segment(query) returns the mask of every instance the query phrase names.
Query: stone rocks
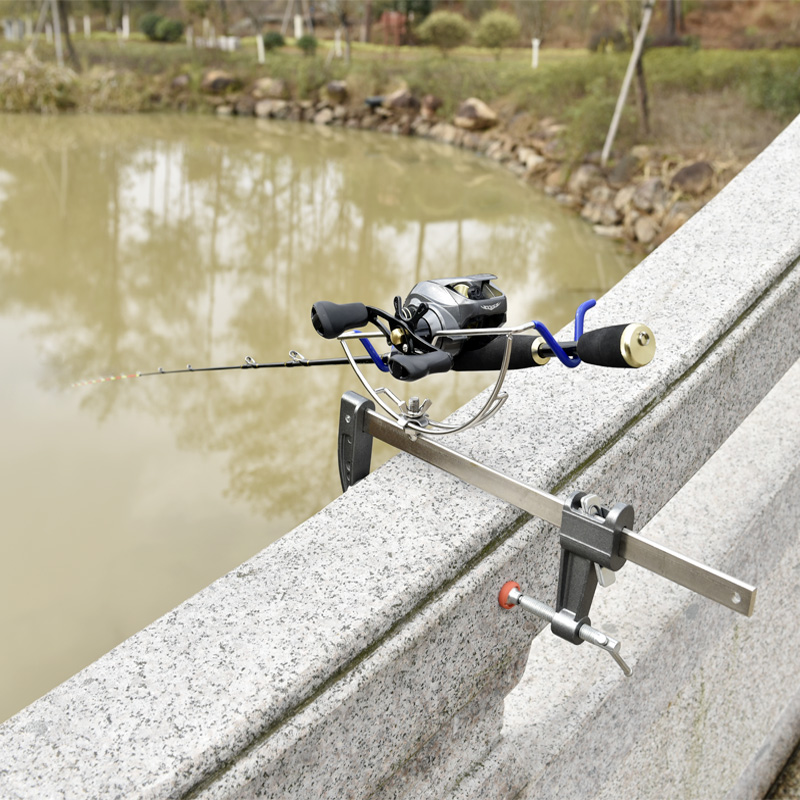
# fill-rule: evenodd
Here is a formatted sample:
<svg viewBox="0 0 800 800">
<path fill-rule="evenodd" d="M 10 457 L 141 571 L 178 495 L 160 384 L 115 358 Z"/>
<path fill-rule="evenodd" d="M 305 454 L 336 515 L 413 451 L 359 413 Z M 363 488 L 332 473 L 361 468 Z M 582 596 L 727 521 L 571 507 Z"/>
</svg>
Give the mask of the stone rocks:
<svg viewBox="0 0 800 800">
<path fill-rule="evenodd" d="M 326 86 L 326 93 L 329 100 L 336 105 L 343 105 L 347 100 L 349 95 L 346 81 L 336 80 L 334 81 L 330 81 Z"/>
<path fill-rule="evenodd" d="M 570 176 L 567 186 L 568 192 L 575 195 L 587 195 L 592 189 L 603 181 L 603 177 L 601 169 L 596 164 L 581 164 Z"/>
<path fill-rule="evenodd" d="M 658 234 L 659 230 L 658 223 L 650 216 L 645 214 L 638 217 L 635 222 L 633 228 L 636 240 L 644 244 L 649 244 L 653 242 Z"/>
<path fill-rule="evenodd" d="M 420 111 L 423 118 L 427 120 L 435 119 L 436 113 L 443 103 L 441 99 L 432 94 L 428 94 L 423 97 L 421 104 Z"/>
<path fill-rule="evenodd" d="M 259 100 L 256 104 L 254 110 L 256 116 L 265 119 L 269 117 L 273 119 L 286 119 L 289 115 L 289 104 L 284 100 Z"/>
<path fill-rule="evenodd" d="M 313 118 L 314 124 L 321 125 L 328 125 L 334 120 L 334 111 L 330 107 L 326 107 L 316 113 Z"/>
<path fill-rule="evenodd" d="M 201 84 L 201 90 L 210 93 L 219 94 L 228 90 L 237 88 L 241 86 L 241 81 L 231 74 L 225 71 L 213 69 L 207 72 L 203 77 Z"/>
<path fill-rule="evenodd" d="M 292 100 L 290 84 L 282 79 L 260 78 L 248 93 L 234 94 L 235 77 L 214 69 L 204 76 L 205 102 L 221 115 L 254 115 L 258 117 L 312 122 L 320 126 L 345 126 L 401 135 L 417 135 L 478 153 L 500 163 L 516 175 L 538 185 L 561 205 L 576 210 L 598 235 L 636 242 L 649 251 L 682 226 L 703 203 L 699 200 L 688 202 L 689 197 L 702 195 L 722 179 L 709 162 L 699 161 L 679 169 L 680 163 L 673 154 L 666 154 L 646 145 L 635 147 L 608 170 L 601 168 L 598 158 L 586 157 L 584 163 L 572 167 L 566 159 L 560 135 L 565 128 L 551 120 L 538 121 L 531 117 L 518 122 L 515 134 L 508 125 L 497 131 L 498 115 L 483 102 L 473 97 L 461 104 L 452 122 L 435 120 L 442 101 L 431 94 L 419 101 L 404 87 L 366 107 L 349 105 L 345 81 L 332 81 L 325 87 L 326 100 Z"/>
<path fill-rule="evenodd" d="M 636 188 L 632 197 L 632 205 L 642 212 L 653 212 L 651 211 L 663 212 L 667 204 L 668 199 L 663 182 L 660 178 L 648 178 L 641 182 Z"/>
<path fill-rule="evenodd" d="M 713 167 L 707 161 L 699 161 L 684 167 L 677 172 L 673 177 L 670 183 L 670 188 L 679 191 L 684 194 L 695 196 L 701 195 L 711 186 L 714 175 Z"/>
<path fill-rule="evenodd" d="M 550 171 L 545 179 L 545 190 L 550 194 L 557 192 L 563 187 L 567 179 L 567 171 L 565 166 L 561 165 Z"/>
<path fill-rule="evenodd" d="M 420 109 L 420 101 L 406 88 L 401 88 L 384 97 L 383 108 L 392 111 L 416 111 Z"/>
<path fill-rule="evenodd" d="M 596 234 L 607 238 L 620 239 L 625 239 L 625 233 L 623 225 L 598 225 L 593 225 L 593 230 Z"/>
<path fill-rule="evenodd" d="M 486 130 L 495 126 L 499 123 L 498 117 L 491 108 L 482 101 L 476 98 L 469 98 L 459 106 L 453 123 L 458 127 L 467 130 L 476 131 Z"/>
<path fill-rule="evenodd" d="M 178 90 L 185 89 L 189 87 L 191 82 L 188 74 L 183 73 L 177 76 L 172 80 L 170 85 L 172 89 Z"/>
<path fill-rule="evenodd" d="M 608 174 L 608 181 L 611 186 L 618 189 L 623 187 L 631 181 L 639 169 L 640 165 L 639 159 L 633 154 L 629 153 L 619 160 L 610 171 Z"/>
<path fill-rule="evenodd" d="M 273 99 L 288 100 L 291 98 L 291 88 L 289 84 L 286 80 L 277 78 L 264 77 L 257 80 L 254 85 L 252 93 L 257 100 L 267 98 Z"/>
<path fill-rule="evenodd" d="M 625 213 L 631 206 L 633 195 L 636 190 L 636 185 L 630 184 L 623 187 L 616 193 L 613 203 L 616 210 L 621 213 Z"/>
<path fill-rule="evenodd" d="M 459 135 L 459 131 L 455 126 L 444 123 L 440 123 L 432 127 L 430 133 L 431 137 L 441 142 L 449 144 L 454 144 Z"/>
<path fill-rule="evenodd" d="M 240 116 L 253 116 L 256 101 L 251 95 L 244 95 L 238 99 L 235 104 L 235 113 Z"/>
<path fill-rule="evenodd" d="M 534 174 L 546 166 L 547 160 L 531 147 L 518 147 L 516 151 L 517 160 L 525 167 L 528 173 Z"/>
<path fill-rule="evenodd" d="M 592 224 L 608 227 L 616 225 L 622 218 L 621 212 L 614 206 L 615 191 L 603 183 L 591 190 L 589 200 L 584 206 L 581 212 L 581 216 Z"/>
</svg>

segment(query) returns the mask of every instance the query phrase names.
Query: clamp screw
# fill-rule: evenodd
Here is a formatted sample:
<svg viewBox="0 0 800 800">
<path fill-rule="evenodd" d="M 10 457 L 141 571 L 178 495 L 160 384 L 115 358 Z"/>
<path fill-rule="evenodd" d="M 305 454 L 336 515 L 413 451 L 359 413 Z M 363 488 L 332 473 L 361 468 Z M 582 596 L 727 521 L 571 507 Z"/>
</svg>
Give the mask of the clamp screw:
<svg viewBox="0 0 800 800">
<path fill-rule="evenodd" d="M 550 624 L 559 612 L 545 603 L 523 594 L 518 584 L 513 581 L 508 581 L 503 585 L 498 596 L 498 601 L 501 607 L 510 610 L 517 604 Z M 585 622 L 578 628 L 577 635 L 580 639 L 596 646 L 608 652 L 627 677 L 632 674 L 631 668 L 625 661 L 620 652 L 621 643 Z"/>
</svg>

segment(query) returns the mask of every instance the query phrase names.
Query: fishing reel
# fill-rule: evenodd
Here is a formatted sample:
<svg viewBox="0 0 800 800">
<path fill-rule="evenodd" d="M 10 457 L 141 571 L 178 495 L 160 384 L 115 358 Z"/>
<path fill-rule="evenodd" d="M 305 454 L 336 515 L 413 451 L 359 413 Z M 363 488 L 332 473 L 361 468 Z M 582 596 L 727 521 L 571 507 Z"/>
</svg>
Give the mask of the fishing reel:
<svg viewBox="0 0 800 800">
<path fill-rule="evenodd" d="M 565 367 L 574 368 L 584 361 L 598 366 L 638 368 L 650 362 L 655 352 L 655 337 L 646 325 L 635 323 L 612 326 L 583 333 L 584 316 L 596 301 L 585 301 L 576 310 L 573 341 L 559 343 L 542 322 L 534 321 L 512 328 L 502 328 L 506 321 L 507 298 L 492 282 L 497 277 L 491 273 L 470 276 L 429 280 L 417 284 L 403 301 L 399 296 L 394 299 L 394 313 L 360 303 L 338 304 L 323 300 L 314 304 L 311 313 L 313 327 L 325 339 L 339 339 L 348 361 L 370 396 L 386 413 L 404 426 L 409 435 L 454 433 L 479 424 L 497 412 L 508 397 L 501 389 L 508 370 L 542 366 L 555 356 Z M 498 371 L 498 377 L 485 405 L 466 423 L 455 425 L 433 420 L 426 413 L 432 402 L 413 397 L 403 402 L 386 387 L 374 388 L 359 367 L 364 359 L 354 357 L 348 345 L 353 338 L 361 341 L 375 366 L 399 380 L 411 382 L 432 374 L 454 371 Z M 384 339 L 391 350 L 380 356 L 369 340 L 376 337 Z M 358 329 L 370 324 L 378 330 L 365 333 Z M 382 394 L 394 404 L 394 408 L 384 401 Z M 537 335 L 525 334 L 532 329 Z"/>
</svg>

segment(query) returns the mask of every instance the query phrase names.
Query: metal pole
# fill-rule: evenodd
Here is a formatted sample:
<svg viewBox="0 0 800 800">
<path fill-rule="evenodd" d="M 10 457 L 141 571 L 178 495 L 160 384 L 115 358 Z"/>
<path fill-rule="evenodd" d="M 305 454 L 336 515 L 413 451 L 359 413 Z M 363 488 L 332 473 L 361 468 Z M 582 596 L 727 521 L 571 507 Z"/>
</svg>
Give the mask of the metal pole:
<svg viewBox="0 0 800 800">
<path fill-rule="evenodd" d="M 441 469 L 560 528 L 562 524 L 563 503 L 555 496 L 517 481 L 423 436 L 412 440 L 401 426 L 370 410 L 366 414 L 366 433 Z M 746 616 L 751 616 L 754 607 L 756 588 L 672 550 L 666 546 L 648 539 L 629 529 L 623 529 L 620 542 L 620 555 L 632 562 Z"/>
<path fill-rule="evenodd" d="M 634 44 L 633 50 L 610 126 L 601 155 L 601 165 L 606 166 L 616 133 L 621 115 L 628 93 L 636 64 L 641 54 L 647 29 L 652 15 L 654 0 L 643 0 L 644 12 L 641 26 Z"/>
</svg>

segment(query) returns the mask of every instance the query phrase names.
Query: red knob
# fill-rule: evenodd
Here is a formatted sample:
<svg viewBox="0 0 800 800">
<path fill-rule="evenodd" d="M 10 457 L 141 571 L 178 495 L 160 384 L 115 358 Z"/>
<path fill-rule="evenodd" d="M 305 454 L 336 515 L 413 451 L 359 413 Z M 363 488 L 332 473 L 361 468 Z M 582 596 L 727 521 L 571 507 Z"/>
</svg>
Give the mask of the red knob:
<svg viewBox="0 0 800 800">
<path fill-rule="evenodd" d="M 512 603 L 509 603 L 509 594 L 512 589 L 516 589 L 521 591 L 519 584 L 513 581 L 509 581 L 504 584 L 499 593 L 498 598 L 499 605 L 504 609 L 510 610 L 514 608 L 516 604 Z"/>
</svg>

